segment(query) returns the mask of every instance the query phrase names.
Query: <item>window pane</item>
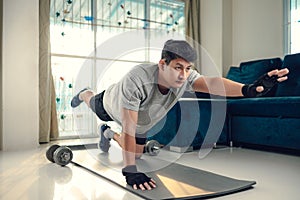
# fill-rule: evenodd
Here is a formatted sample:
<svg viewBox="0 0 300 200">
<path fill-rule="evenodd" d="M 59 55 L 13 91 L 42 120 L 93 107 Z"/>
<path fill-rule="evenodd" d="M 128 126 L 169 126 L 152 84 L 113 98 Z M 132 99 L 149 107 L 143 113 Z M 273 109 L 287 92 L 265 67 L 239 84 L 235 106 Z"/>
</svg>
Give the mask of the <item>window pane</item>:
<svg viewBox="0 0 300 200">
<path fill-rule="evenodd" d="M 177 32 L 181 34 L 184 34 L 184 2 L 179 1 L 161 0 L 151 0 L 150 9 L 150 28 L 164 31 L 167 33 Z"/>
<path fill-rule="evenodd" d="M 96 46 L 99 47 L 105 43 L 107 43 L 117 50 L 119 46 L 120 47 L 125 46 L 128 39 L 135 42 L 135 38 L 127 38 L 127 40 L 119 41 L 117 44 L 113 39 L 119 36 L 123 33 L 140 30 L 143 32 L 144 22 L 140 19 L 144 19 L 144 1 L 110 1 L 102 1 L 98 2 L 97 7 L 97 41 Z M 101 48 L 97 50 L 97 57 L 100 58 L 112 59 L 116 59 L 114 49 L 108 50 L 105 48 Z M 137 59 L 140 60 L 145 60 L 145 57 Z M 145 38 L 142 39 L 145 40 Z"/>
<path fill-rule="evenodd" d="M 74 1 L 70 4 L 67 3 L 67 1 L 51 1 L 51 8 L 50 15 L 51 25 L 50 29 L 51 41 L 51 49 L 52 53 L 59 54 L 66 54 L 71 55 L 86 56 L 90 55 L 93 50 L 94 46 L 94 37 L 93 30 L 89 23 L 84 23 L 84 16 L 90 15 L 90 11 L 91 7 L 88 0 L 82 0 L 80 1 Z M 82 2 L 81 6 L 80 7 L 79 2 Z"/>
<path fill-rule="evenodd" d="M 77 27 L 65 26 L 63 27 L 59 25 L 55 25 L 51 26 L 51 49 L 52 53 L 57 54 L 73 55 L 80 56 L 88 56 L 93 52 L 94 46 L 94 39 L 93 32 L 89 30 L 83 29 Z M 66 35 L 61 35 L 64 34 Z"/>
<path fill-rule="evenodd" d="M 299 53 L 300 51 L 300 37 L 299 39 L 300 31 L 300 1 L 295 0 L 291 0 L 291 53 Z"/>
<path fill-rule="evenodd" d="M 91 76 L 93 70 L 91 60 L 81 59 L 76 58 L 58 57 L 52 56 L 51 60 L 52 66 L 52 73 L 53 75 L 56 93 L 56 103 L 58 118 L 60 135 L 61 137 L 77 135 L 77 134 L 84 135 L 88 135 L 93 133 L 93 119 L 94 117 L 87 107 L 88 106 L 79 106 L 76 110 L 71 108 L 70 103 L 72 98 L 79 89 L 92 85 L 92 81 Z"/>
<path fill-rule="evenodd" d="M 103 30 L 102 32 L 98 32 L 98 37 L 102 39 L 101 43 L 97 47 L 97 52 L 96 57 L 101 59 L 101 58 L 117 60 L 122 60 L 139 62 L 143 62 L 146 60 L 147 50 L 148 45 L 146 41 L 145 34 L 145 30 L 133 30 L 120 33 L 113 32 L 113 29 L 109 32 Z M 134 52 L 137 55 L 133 55 Z"/>
<path fill-rule="evenodd" d="M 127 72 L 140 63 L 130 62 L 114 61 L 110 61 L 98 60 L 97 63 L 96 73 L 97 75 L 97 91 L 100 92 L 106 89 L 111 85 L 119 81 Z"/>
</svg>

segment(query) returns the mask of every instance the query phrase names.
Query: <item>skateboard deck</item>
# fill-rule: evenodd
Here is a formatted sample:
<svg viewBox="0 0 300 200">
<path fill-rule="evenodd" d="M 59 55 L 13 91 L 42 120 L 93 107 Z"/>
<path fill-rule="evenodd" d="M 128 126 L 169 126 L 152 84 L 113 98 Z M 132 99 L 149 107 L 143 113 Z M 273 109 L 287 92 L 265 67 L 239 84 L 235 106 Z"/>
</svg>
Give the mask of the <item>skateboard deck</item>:
<svg viewBox="0 0 300 200">
<path fill-rule="evenodd" d="M 166 155 L 171 152 L 161 152 L 160 155 L 163 154 L 162 159 L 158 156 L 151 156 L 143 155 L 141 159 L 136 162 L 139 171 L 145 172 L 145 173 L 156 181 L 157 188 L 149 191 L 133 190 L 131 186 L 127 185 L 121 172 L 122 166 L 122 155 L 118 155 L 113 153 L 102 153 L 99 149 L 73 150 L 74 157 L 72 163 L 85 169 L 141 197 L 145 199 L 200 199 L 216 197 L 246 190 L 251 188 L 257 183 L 254 181 L 238 180 L 199 169 L 193 168 L 179 164 L 172 158 L 172 154 Z"/>
</svg>

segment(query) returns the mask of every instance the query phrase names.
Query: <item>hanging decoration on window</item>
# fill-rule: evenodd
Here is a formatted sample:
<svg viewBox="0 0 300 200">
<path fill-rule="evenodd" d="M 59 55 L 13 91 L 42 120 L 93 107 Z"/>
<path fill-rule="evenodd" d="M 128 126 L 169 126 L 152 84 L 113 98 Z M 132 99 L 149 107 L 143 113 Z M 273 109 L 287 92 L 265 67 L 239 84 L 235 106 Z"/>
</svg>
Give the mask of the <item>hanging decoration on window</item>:
<svg viewBox="0 0 300 200">
<path fill-rule="evenodd" d="M 93 21 L 94 18 L 91 16 L 84 16 L 84 19 L 87 21 Z"/>
<path fill-rule="evenodd" d="M 66 115 L 62 114 L 60 116 L 61 121 L 62 119 L 63 121 L 66 117 Z"/>
<path fill-rule="evenodd" d="M 65 0 L 60 3 L 57 3 L 61 1 L 56 0 L 56 3 L 59 4 L 60 10 L 55 11 L 55 17 L 64 25 L 67 23 L 91 26 L 100 26 L 103 28 L 107 28 L 140 29 L 154 29 L 165 30 L 168 32 L 166 33 L 179 31 L 180 27 L 180 21 L 184 14 L 184 4 L 177 1 L 162 1 L 150 0 L 150 13 L 145 15 L 145 4 L 137 1 L 128 0 L 116 1 L 118 0 L 102 1 L 97 1 L 97 8 L 95 12 L 97 16 L 80 14 L 82 9 L 86 12 L 86 8 L 77 8 L 78 6 L 73 5 L 75 1 L 69 0 Z M 87 6 L 88 9 L 92 9 L 90 3 L 94 1 L 82 0 L 80 6 Z M 61 35 L 65 36 L 66 32 L 62 32 Z M 77 10 L 73 10 L 76 6 Z M 88 11 L 88 13 L 92 13 L 92 11 Z"/>
<path fill-rule="evenodd" d="M 64 14 L 69 14 L 71 12 L 67 9 L 66 9 L 64 10 L 63 11 Z"/>
<path fill-rule="evenodd" d="M 65 9 L 63 11 L 64 15 L 64 19 L 71 11 L 70 10 L 70 7 L 73 2 L 72 0 L 67 0 L 65 6 L 64 5 Z"/>
<path fill-rule="evenodd" d="M 62 8 L 62 10 L 58 11 L 55 12 L 55 14 L 56 20 L 60 20 L 64 26 L 65 21 L 66 23 L 66 18 L 71 12 L 71 6 L 73 2 L 72 0 L 67 0 L 63 3 Z M 61 34 L 61 36 L 65 36 L 66 35 L 64 31 L 62 31 Z"/>
</svg>

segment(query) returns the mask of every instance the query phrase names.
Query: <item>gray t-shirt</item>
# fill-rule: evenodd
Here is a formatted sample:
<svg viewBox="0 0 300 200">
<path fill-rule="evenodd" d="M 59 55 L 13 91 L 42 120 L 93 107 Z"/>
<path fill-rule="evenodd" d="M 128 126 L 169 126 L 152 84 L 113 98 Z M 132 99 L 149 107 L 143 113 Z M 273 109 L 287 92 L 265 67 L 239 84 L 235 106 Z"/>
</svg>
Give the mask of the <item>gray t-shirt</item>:
<svg viewBox="0 0 300 200">
<path fill-rule="evenodd" d="M 121 112 L 122 108 L 132 110 L 138 112 L 138 120 L 136 134 L 144 134 L 163 118 L 167 113 L 176 103 L 185 91 L 193 91 L 191 86 L 201 75 L 193 69 L 186 82 L 179 88 L 171 88 L 168 93 L 164 95 L 159 91 L 157 83 L 158 71 L 158 65 L 154 64 L 142 64 L 135 67 L 117 83 L 110 86 L 104 93 L 104 107 L 106 111 L 115 122 L 121 124 Z"/>
</svg>

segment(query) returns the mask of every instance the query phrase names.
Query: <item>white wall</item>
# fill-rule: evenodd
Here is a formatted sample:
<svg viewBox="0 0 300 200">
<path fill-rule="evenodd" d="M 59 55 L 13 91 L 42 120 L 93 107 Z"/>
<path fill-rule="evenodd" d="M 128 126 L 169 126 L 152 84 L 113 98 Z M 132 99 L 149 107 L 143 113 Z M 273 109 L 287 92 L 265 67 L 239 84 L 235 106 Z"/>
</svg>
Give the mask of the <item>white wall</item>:
<svg viewBox="0 0 300 200">
<path fill-rule="evenodd" d="M 222 19 L 223 20 L 222 27 L 222 70 L 223 76 L 226 76 L 228 70 L 232 64 L 233 46 L 232 47 L 233 41 L 233 27 L 232 23 L 233 17 L 232 13 L 233 11 L 232 0 L 225 0 L 224 2 L 223 0 Z"/>
<path fill-rule="evenodd" d="M 200 21 L 201 29 L 201 45 L 205 50 L 211 58 L 212 62 L 205 60 L 205 55 L 201 55 L 201 73 L 208 76 L 213 76 L 218 73 L 222 74 L 222 0 L 201 0 L 201 12 L 200 10 L 201 18 L 201 23 Z"/>
<path fill-rule="evenodd" d="M 3 44 L 2 48 L 3 56 L 3 75 L 2 73 L 3 83 L 2 87 L 3 91 L 2 101 L 3 100 L 2 110 L 3 122 L 3 150 L 20 150 L 38 147 L 38 125 L 39 121 L 38 108 L 38 57 L 39 49 L 38 40 L 39 36 L 38 31 L 38 0 L 3 0 Z"/>
<path fill-rule="evenodd" d="M 232 60 L 234 65 L 238 65 L 242 61 L 260 58 L 271 57 L 283 57 L 284 52 L 283 45 L 283 34 L 284 30 L 283 21 L 283 0 L 233 0 L 233 56 Z"/>
<path fill-rule="evenodd" d="M 283 0 L 201 0 L 201 43 L 217 66 L 218 71 L 225 77 L 230 66 L 237 66 L 241 63 L 239 62 L 270 57 L 283 57 L 284 52 L 283 45 Z M 204 65 L 202 68 L 202 72 L 207 75 L 210 75 L 211 66 Z"/>
<path fill-rule="evenodd" d="M 201 0 L 201 45 L 207 52 L 214 64 L 213 67 L 209 62 L 205 61 L 202 64 L 201 72 L 202 74 L 211 76 L 218 75 L 222 76 L 227 71 L 229 67 L 232 63 L 232 33 L 233 29 L 232 24 L 232 0 Z"/>
</svg>

